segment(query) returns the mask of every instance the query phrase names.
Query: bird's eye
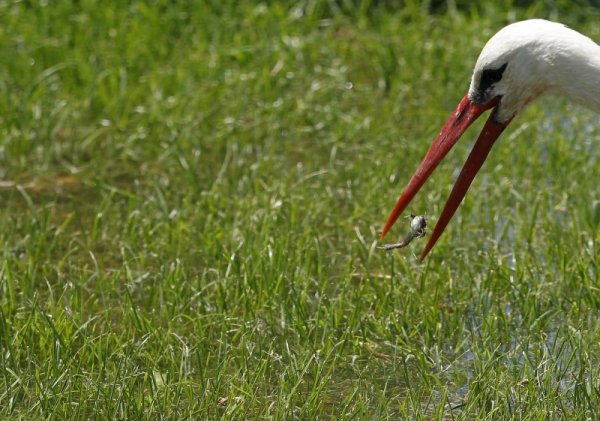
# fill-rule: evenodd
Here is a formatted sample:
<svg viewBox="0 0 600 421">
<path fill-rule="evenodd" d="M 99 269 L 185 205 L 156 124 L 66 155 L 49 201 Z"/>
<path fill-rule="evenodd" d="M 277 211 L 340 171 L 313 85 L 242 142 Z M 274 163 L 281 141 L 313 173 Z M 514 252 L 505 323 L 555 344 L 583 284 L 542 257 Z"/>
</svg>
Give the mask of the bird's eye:
<svg viewBox="0 0 600 421">
<path fill-rule="evenodd" d="M 493 84 L 501 80 L 503 74 L 507 66 L 507 62 L 499 68 L 495 69 L 487 69 L 483 70 L 480 81 L 480 91 L 483 92 L 489 88 Z"/>
</svg>

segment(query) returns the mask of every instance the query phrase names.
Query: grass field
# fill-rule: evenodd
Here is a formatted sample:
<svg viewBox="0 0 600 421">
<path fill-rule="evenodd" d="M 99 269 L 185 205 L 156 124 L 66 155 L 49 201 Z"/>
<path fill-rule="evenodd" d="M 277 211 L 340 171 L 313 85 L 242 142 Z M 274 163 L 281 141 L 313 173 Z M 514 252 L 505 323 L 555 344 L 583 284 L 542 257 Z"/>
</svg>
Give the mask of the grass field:
<svg viewBox="0 0 600 421">
<path fill-rule="evenodd" d="M 502 136 L 442 239 L 422 265 L 416 260 L 426 241 L 420 240 L 401 252 L 385 253 L 378 249 L 378 233 L 401 190 L 451 110 L 466 91 L 474 62 L 485 41 L 506 23 L 529 17 L 552 18 L 600 40 L 600 10 L 540 1 L 526 8 L 436 9 L 433 13 L 413 2 L 402 9 L 332 7 L 334 1 L 308 1 L 292 5 L 261 3 L 133 1 L 100 6 L 95 1 L 0 1 L 0 365 L 0 418 L 208 419 L 447 418 L 597 419 L 600 415 L 600 129 L 597 115 L 555 98 L 546 98 L 519 116 Z M 409 208 L 436 219 L 481 125 L 476 126 L 456 146 Z M 400 222 L 388 240 L 405 233 L 406 222 Z"/>
</svg>

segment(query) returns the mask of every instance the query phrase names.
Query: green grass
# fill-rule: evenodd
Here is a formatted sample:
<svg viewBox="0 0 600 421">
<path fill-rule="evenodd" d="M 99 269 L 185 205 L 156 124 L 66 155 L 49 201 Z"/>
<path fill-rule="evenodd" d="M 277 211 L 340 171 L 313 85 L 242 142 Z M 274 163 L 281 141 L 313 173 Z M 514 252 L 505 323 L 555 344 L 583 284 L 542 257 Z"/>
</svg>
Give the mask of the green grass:
<svg viewBox="0 0 600 421">
<path fill-rule="evenodd" d="M 57 0 L 49 3 L 0 1 L 0 373 L 0 416 L 15 418 L 247 419 L 384 418 L 600 418 L 600 128 L 596 115 L 558 99 L 546 98 L 517 117 L 498 143 L 449 228 L 424 265 L 416 261 L 424 240 L 401 252 L 387 254 L 376 248 L 379 231 L 396 198 L 454 105 L 465 92 L 478 51 L 495 31 L 511 21 L 534 16 L 560 20 L 600 41 L 599 11 L 540 2 L 523 9 L 487 8 L 430 14 L 417 3 L 389 11 L 373 6 L 351 13 L 327 8 L 333 1 L 244 5 L 155 1 L 106 4 Z M 436 218 L 477 132 L 473 127 L 423 189 L 409 209 Z M 403 224 L 391 236 L 404 234 Z"/>
</svg>

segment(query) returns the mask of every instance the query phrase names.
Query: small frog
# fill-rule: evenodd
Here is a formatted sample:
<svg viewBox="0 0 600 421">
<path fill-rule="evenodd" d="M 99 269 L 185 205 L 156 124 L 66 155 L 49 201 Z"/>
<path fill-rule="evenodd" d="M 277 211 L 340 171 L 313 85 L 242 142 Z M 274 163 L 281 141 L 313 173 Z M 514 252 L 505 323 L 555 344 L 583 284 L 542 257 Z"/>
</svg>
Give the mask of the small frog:
<svg viewBox="0 0 600 421">
<path fill-rule="evenodd" d="M 403 240 L 397 243 L 393 244 L 386 244 L 380 247 L 381 248 L 387 251 L 408 246 L 414 238 L 420 238 L 424 236 L 426 232 L 427 222 L 426 217 L 422 215 L 415 215 L 411 214 L 407 217 L 410 219 L 410 231 Z"/>
</svg>

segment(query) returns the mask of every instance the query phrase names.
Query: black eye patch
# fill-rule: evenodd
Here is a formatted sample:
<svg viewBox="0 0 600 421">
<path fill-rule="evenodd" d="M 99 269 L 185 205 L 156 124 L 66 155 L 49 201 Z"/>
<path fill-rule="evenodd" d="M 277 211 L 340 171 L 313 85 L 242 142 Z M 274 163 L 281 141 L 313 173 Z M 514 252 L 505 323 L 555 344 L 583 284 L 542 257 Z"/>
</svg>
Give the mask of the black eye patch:
<svg viewBox="0 0 600 421">
<path fill-rule="evenodd" d="M 508 63 L 506 63 L 498 69 L 484 69 L 481 76 L 479 88 L 480 92 L 484 92 L 493 84 L 501 80 L 503 74 L 506 68 Z"/>
</svg>

